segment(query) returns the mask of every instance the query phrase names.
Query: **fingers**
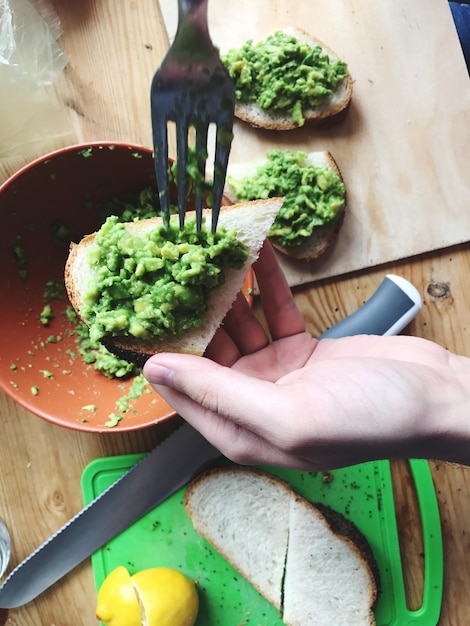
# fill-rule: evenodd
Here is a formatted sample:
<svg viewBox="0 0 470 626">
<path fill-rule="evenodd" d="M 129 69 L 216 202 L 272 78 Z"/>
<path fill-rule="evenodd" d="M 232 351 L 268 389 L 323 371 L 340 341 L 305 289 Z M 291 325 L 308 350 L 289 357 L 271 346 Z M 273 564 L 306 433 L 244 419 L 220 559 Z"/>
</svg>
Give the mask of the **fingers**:
<svg viewBox="0 0 470 626">
<path fill-rule="evenodd" d="M 315 469 L 311 462 L 286 452 L 268 437 L 250 428 L 250 416 L 259 409 L 253 400 L 245 396 L 246 382 L 240 383 L 239 375 L 232 370 L 220 366 L 204 358 L 181 355 L 159 355 L 149 360 L 144 368 L 144 374 L 155 389 L 184 419 L 194 427 L 228 458 L 242 464 L 264 463 L 297 469 Z M 269 426 L 276 432 L 272 414 L 255 421 Z M 237 416 L 231 419 L 223 415 L 225 405 L 230 406 L 232 416 L 234 409 Z M 238 406 L 234 407 L 235 398 L 239 399 Z M 227 389 L 231 397 L 227 398 Z M 273 412 L 272 406 L 268 412 Z"/>
<path fill-rule="evenodd" d="M 303 318 L 295 303 L 289 286 L 282 270 L 278 263 L 275 253 L 270 243 L 266 240 L 261 251 L 259 258 L 253 266 L 259 289 L 263 308 L 267 324 L 273 340 L 293 335 L 305 331 L 305 324 Z"/>
<path fill-rule="evenodd" d="M 284 338 L 304 332 L 305 328 L 304 321 L 294 302 L 290 288 L 278 263 L 274 251 L 267 240 L 261 251 L 260 256 L 254 267 L 260 290 L 262 304 L 268 329 L 273 340 Z M 269 344 L 270 340 L 263 326 L 253 313 L 244 296 L 240 292 L 231 309 L 226 315 L 223 326 L 217 333 L 206 352 L 207 357 L 223 365 L 230 367 L 235 364 L 241 356 L 253 354 L 264 348 Z"/>
<path fill-rule="evenodd" d="M 258 320 L 253 314 L 250 307 L 242 293 L 240 292 L 230 311 L 226 315 L 222 327 L 217 331 L 216 335 L 207 349 L 205 356 L 223 365 L 230 367 L 243 355 L 252 354 L 267 346 L 269 341 L 264 329 Z"/>
<path fill-rule="evenodd" d="M 220 326 L 217 330 L 213 338 L 207 347 L 205 353 L 205 357 L 225 367 L 232 367 L 237 362 L 241 355 L 238 347 L 228 334 L 223 326 Z"/>
<path fill-rule="evenodd" d="M 219 415 L 221 419 L 230 419 L 237 426 L 250 429 L 259 436 L 269 438 L 271 431 L 276 432 L 275 424 L 278 416 L 283 414 L 283 403 L 287 411 L 291 403 L 289 399 L 285 401 L 282 388 L 270 382 L 250 376 L 236 370 L 221 366 L 208 359 L 184 354 L 163 353 L 150 358 L 145 365 L 143 371 L 144 375 L 151 384 L 163 385 L 183 394 L 182 398 L 174 398 L 179 404 L 172 407 L 190 421 L 190 411 L 200 404 L 205 414 Z M 251 419 L 256 413 L 256 420 Z"/>
</svg>

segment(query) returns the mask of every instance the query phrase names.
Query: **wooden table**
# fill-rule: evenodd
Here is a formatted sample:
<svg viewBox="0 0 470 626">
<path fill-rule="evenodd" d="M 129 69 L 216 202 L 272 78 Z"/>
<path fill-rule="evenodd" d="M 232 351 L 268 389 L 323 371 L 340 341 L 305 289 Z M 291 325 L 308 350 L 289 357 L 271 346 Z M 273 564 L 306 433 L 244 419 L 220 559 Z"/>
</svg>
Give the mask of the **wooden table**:
<svg viewBox="0 0 470 626">
<path fill-rule="evenodd" d="M 71 60 L 55 87 L 60 100 L 66 107 L 72 124 L 72 142 L 94 140 L 125 140 L 150 145 L 151 137 L 147 89 L 152 75 L 168 46 L 157 2 L 153 0 L 62 0 L 55 3 L 64 31 L 61 43 Z M 84 467 L 96 457 L 150 450 L 174 425 L 167 424 L 128 434 L 94 434 L 77 432 L 49 424 L 31 414 L 2 394 L 0 398 L 0 514 L 10 528 L 13 542 L 12 565 L 16 564 L 83 507 L 79 478 Z M 409 327 L 409 333 L 436 341 L 453 351 L 470 356 L 470 292 L 467 285 L 470 272 L 470 251 L 467 243 L 455 247 L 296 289 L 295 296 L 313 334 L 317 334 L 361 305 L 380 283 L 385 273 L 394 271 L 417 285 L 424 301 L 423 311 Z M 470 575 L 470 473 L 467 468 L 431 461 L 442 519 L 445 557 L 444 599 L 440 624 L 447 626 L 470 623 L 470 601 L 468 591 Z M 10 626 L 95 624 L 95 592 L 90 561 L 88 560 L 30 605 L 11 612 L 6 622 Z M 398 511 L 410 607 L 420 607 L 422 581 L 418 542 L 416 508 L 405 462 L 394 462 L 393 467 L 397 489 Z M 21 166 L 57 145 L 39 146 L 35 151 L 0 162 L 0 183 Z"/>
</svg>

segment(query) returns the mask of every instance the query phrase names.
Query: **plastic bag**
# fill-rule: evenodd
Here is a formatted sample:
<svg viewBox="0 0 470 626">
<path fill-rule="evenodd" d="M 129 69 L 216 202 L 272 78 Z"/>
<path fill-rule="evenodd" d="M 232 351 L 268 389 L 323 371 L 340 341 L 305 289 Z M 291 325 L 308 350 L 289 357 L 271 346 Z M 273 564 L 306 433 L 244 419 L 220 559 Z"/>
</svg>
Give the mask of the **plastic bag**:
<svg viewBox="0 0 470 626">
<path fill-rule="evenodd" d="M 52 86 L 67 64 L 67 57 L 58 44 L 57 40 L 61 33 L 60 22 L 52 7 L 44 0 L 0 0 L 0 158 L 23 153 L 40 142 L 49 143 L 57 139 L 71 136 L 71 123 L 65 111 L 60 106 Z"/>
</svg>

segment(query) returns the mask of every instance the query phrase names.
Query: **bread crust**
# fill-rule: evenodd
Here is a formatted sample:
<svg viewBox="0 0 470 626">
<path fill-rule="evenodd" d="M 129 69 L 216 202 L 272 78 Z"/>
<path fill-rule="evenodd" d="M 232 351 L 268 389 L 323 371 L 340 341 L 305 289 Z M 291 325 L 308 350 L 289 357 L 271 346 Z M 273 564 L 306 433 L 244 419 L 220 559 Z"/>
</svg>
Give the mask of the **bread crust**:
<svg viewBox="0 0 470 626">
<path fill-rule="evenodd" d="M 347 111 L 351 102 L 353 93 L 353 81 L 350 73 L 339 83 L 334 93 L 330 96 L 320 105 L 303 110 L 305 124 L 318 124 L 339 116 Z M 299 127 L 289 114 L 273 110 L 264 109 L 255 103 L 237 101 L 235 107 L 235 116 L 254 127 L 277 131 L 294 129 Z M 292 26 L 281 30 L 285 33 L 292 35 L 300 41 L 308 43 L 313 47 L 319 45 L 331 59 L 339 59 L 338 55 L 327 45 L 301 28 Z"/>
</svg>

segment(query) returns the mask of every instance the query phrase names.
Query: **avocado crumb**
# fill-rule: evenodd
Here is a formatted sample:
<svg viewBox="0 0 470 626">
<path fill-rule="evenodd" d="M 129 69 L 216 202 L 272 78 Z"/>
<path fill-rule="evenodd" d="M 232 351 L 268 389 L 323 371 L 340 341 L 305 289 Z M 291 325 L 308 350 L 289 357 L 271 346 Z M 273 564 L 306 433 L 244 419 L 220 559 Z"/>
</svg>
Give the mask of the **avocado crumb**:
<svg viewBox="0 0 470 626">
<path fill-rule="evenodd" d="M 138 369 L 132 364 L 117 357 L 111 353 L 97 340 L 91 340 L 89 329 L 82 321 L 76 327 L 75 332 L 77 339 L 78 350 L 85 364 L 90 364 L 98 371 L 109 378 L 124 378 L 130 375 L 138 374 Z"/>
<path fill-rule="evenodd" d="M 53 242 L 57 247 L 61 248 L 68 247 L 70 243 L 72 234 L 72 225 L 68 224 L 60 222 L 61 223 L 56 223 L 51 226 L 51 237 Z"/>
<path fill-rule="evenodd" d="M 32 385 L 31 390 L 32 395 L 37 396 L 39 393 L 39 387 L 35 386 L 33 386 Z"/>
<path fill-rule="evenodd" d="M 53 313 L 51 305 L 49 303 L 45 305 L 44 305 L 43 309 L 41 312 L 39 316 L 39 320 L 42 325 L 47 326 L 51 320 L 55 317 L 54 313 Z"/>
<path fill-rule="evenodd" d="M 116 410 L 121 413 L 125 413 L 129 411 L 130 406 L 130 402 L 138 398 L 144 393 L 150 393 L 150 388 L 149 384 L 145 378 L 142 374 L 138 374 L 134 379 L 127 395 L 124 395 L 119 398 L 116 403 Z"/>
<path fill-rule="evenodd" d="M 13 245 L 13 256 L 16 264 L 18 268 L 19 275 L 22 280 L 26 280 L 28 276 L 27 259 L 25 250 L 23 246 L 22 238 L 19 234 L 14 240 Z"/>
<path fill-rule="evenodd" d="M 105 426 L 109 428 L 113 428 L 118 425 L 119 422 L 123 419 L 121 415 L 115 414 L 113 413 L 109 415 L 109 419 L 106 423 L 105 421 Z"/>
<path fill-rule="evenodd" d="M 47 337 L 46 342 L 51 344 L 55 344 L 63 340 L 61 335 L 53 336 L 55 335 L 51 335 Z"/>
<path fill-rule="evenodd" d="M 44 378 L 49 379 L 54 379 L 54 377 L 53 373 L 47 370 L 43 369 L 44 370 L 40 370 Z"/>
<path fill-rule="evenodd" d="M 59 300 L 64 300 L 64 286 L 60 284 L 54 280 L 50 280 L 52 281 L 47 281 L 45 287 L 44 291 L 43 298 L 46 303 L 54 299 Z"/>
<path fill-rule="evenodd" d="M 81 406 L 82 410 L 91 412 L 95 413 L 97 409 L 96 405 L 91 404 L 89 405 Z"/>
</svg>

